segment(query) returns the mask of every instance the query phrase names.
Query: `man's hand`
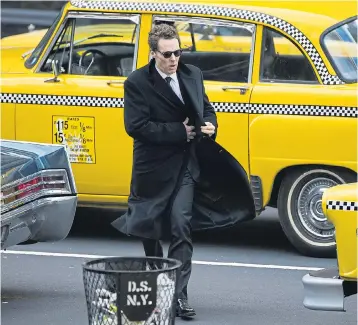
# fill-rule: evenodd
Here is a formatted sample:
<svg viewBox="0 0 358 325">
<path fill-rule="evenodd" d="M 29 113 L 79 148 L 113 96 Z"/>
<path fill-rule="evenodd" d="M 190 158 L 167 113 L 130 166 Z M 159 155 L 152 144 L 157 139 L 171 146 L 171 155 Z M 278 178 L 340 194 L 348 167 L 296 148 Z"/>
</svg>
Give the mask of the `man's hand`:
<svg viewBox="0 0 358 325">
<path fill-rule="evenodd" d="M 194 126 L 190 126 L 186 124 L 189 122 L 189 118 L 187 117 L 183 123 L 186 129 L 187 137 L 187 142 L 191 142 L 189 141 L 195 138 L 196 133 L 193 131 L 195 127 Z"/>
<path fill-rule="evenodd" d="M 215 132 L 215 127 L 212 123 L 208 122 L 205 122 L 206 125 L 205 126 L 201 126 L 201 132 L 207 134 L 207 135 L 212 136 Z"/>
</svg>

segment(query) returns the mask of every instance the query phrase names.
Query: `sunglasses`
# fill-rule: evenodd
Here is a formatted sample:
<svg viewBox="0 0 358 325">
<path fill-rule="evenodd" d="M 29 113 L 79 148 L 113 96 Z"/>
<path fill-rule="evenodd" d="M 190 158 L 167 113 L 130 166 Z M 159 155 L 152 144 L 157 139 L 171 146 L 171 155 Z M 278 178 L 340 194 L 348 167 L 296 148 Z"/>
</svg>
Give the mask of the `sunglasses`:
<svg viewBox="0 0 358 325">
<path fill-rule="evenodd" d="M 179 50 L 171 51 L 162 52 L 158 51 L 158 52 L 162 54 L 164 58 L 168 59 L 169 58 L 172 56 L 173 53 L 175 57 L 178 57 L 182 54 L 182 50 L 180 48 Z"/>
</svg>

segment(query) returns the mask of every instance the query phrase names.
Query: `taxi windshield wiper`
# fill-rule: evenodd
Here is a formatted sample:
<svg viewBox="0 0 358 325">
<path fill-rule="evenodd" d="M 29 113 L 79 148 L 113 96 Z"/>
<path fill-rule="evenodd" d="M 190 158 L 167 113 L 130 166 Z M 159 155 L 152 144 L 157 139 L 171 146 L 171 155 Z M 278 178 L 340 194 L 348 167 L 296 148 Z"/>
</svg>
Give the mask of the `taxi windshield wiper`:
<svg viewBox="0 0 358 325">
<path fill-rule="evenodd" d="M 120 37 L 120 38 L 124 36 L 117 34 L 110 34 L 100 33 L 102 34 L 97 34 L 84 39 L 79 40 L 75 42 L 74 41 L 74 45 L 76 45 L 87 40 L 94 39 L 94 38 L 107 37 Z"/>
<path fill-rule="evenodd" d="M 78 40 L 73 43 L 73 45 L 77 45 L 78 44 L 86 41 L 91 39 L 103 37 L 123 37 L 122 35 L 114 34 L 107 34 L 101 33 L 103 34 L 98 34 L 82 39 Z M 67 41 L 61 41 L 58 46 L 66 44 L 66 46 L 62 47 L 62 49 L 70 46 L 70 41 L 66 40 Z"/>
</svg>

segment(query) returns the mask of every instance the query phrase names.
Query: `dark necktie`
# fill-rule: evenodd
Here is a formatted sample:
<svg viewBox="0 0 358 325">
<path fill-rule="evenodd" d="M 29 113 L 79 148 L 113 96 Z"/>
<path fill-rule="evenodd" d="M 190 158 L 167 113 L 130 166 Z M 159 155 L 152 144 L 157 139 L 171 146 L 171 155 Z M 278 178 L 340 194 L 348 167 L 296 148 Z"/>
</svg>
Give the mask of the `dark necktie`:
<svg viewBox="0 0 358 325">
<path fill-rule="evenodd" d="M 170 83 L 170 81 L 173 79 L 170 77 L 166 77 L 165 80 L 169 86 L 178 98 L 183 102 L 183 101 L 179 96 L 174 90 L 171 86 Z"/>
</svg>

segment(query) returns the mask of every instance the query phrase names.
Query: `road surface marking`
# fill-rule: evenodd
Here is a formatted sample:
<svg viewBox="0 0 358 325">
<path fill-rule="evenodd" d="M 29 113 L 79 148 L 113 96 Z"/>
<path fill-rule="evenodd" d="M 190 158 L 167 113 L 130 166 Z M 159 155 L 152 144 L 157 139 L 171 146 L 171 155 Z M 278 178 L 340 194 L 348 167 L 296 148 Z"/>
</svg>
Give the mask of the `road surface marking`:
<svg viewBox="0 0 358 325">
<path fill-rule="evenodd" d="M 288 270 L 311 271 L 315 271 L 323 269 L 321 268 L 314 267 L 296 266 L 274 265 L 257 264 L 243 263 L 227 262 L 223 262 L 201 261 L 193 260 L 193 264 L 201 265 L 216 266 L 238 267 L 249 268 L 274 269 Z M 101 258 L 114 257 L 112 256 L 91 255 L 83 254 L 61 253 L 44 252 L 30 251 L 5 250 L 1 252 L 2 254 L 23 255 L 43 256 L 56 257 L 69 257 L 91 259 L 97 259 Z"/>
</svg>

